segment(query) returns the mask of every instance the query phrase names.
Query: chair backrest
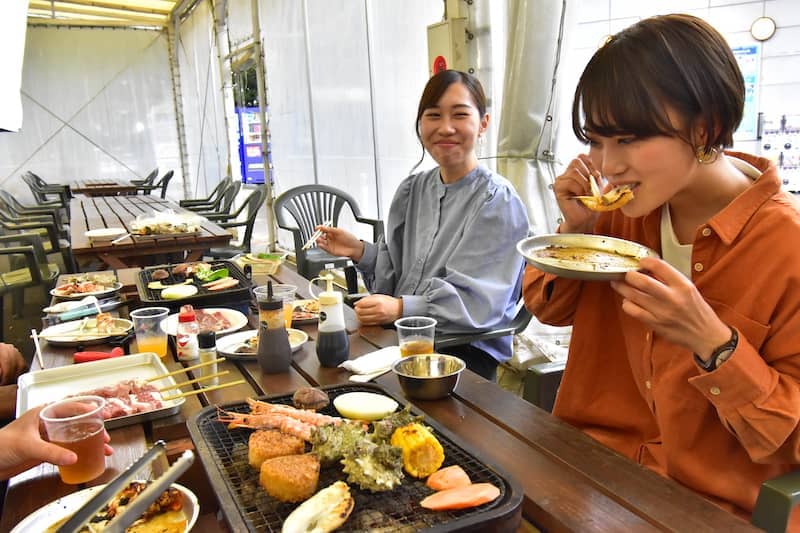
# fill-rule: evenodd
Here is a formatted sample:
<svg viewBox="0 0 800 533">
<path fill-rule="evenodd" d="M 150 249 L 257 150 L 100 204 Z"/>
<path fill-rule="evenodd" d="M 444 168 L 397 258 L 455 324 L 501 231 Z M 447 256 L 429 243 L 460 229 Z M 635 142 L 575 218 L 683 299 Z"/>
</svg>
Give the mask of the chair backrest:
<svg viewBox="0 0 800 533">
<path fill-rule="evenodd" d="M 144 179 L 141 183 L 141 184 L 146 185 L 152 185 L 158 175 L 159 170 L 157 166 L 156 168 L 151 171 Z"/>
<path fill-rule="evenodd" d="M 166 198 L 167 187 L 174 174 L 174 170 L 169 170 L 171 171 L 166 172 L 155 186 L 156 188 L 160 187 L 161 191 L 160 195 L 162 199 Z"/>
<path fill-rule="evenodd" d="M 241 182 L 237 180 L 232 180 L 228 188 L 223 195 L 221 204 L 220 204 L 218 212 L 221 213 L 230 213 L 233 206 L 235 200 L 241 188 Z"/>
<path fill-rule="evenodd" d="M 330 220 L 334 226 L 338 225 L 339 216 L 344 205 L 348 205 L 355 217 L 361 217 L 361 212 L 355 199 L 347 193 L 334 187 L 318 184 L 295 187 L 284 192 L 275 200 L 274 207 L 275 216 L 278 226 L 285 229 L 298 227 L 302 234 L 302 240 L 306 241 L 315 231 L 316 226 Z M 296 223 L 296 226 L 291 225 L 286 216 L 287 211 L 291 215 Z"/>
<path fill-rule="evenodd" d="M 37 182 L 33 174 L 29 172 L 25 172 L 22 176 L 22 180 L 28 185 L 30 190 L 33 195 L 35 200 L 39 203 L 44 203 L 48 201 L 46 194 L 42 191 L 40 186 Z"/>
<path fill-rule="evenodd" d="M 261 185 L 254 190 L 246 200 L 247 206 L 247 214 L 245 230 L 242 240 L 242 245 L 249 253 L 251 250 L 251 242 L 255 221 L 259 211 L 264 204 L 267 196 L 267 191 L 265 186 Z"/>
</svg>

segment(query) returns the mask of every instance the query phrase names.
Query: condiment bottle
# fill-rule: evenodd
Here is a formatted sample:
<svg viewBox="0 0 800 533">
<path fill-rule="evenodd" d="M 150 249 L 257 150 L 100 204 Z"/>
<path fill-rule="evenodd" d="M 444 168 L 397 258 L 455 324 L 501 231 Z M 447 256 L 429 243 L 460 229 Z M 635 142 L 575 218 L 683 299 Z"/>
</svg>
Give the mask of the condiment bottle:
<svg viewBox="0 0 800 533">
<path fill-rule="evenodd" d="M 272 283 L 268 281 L 268 299 L 259 303 L 261 321 L 259 330 L 257 358 L 262 371 L 269 374 L 287 372 L 291 363 L 292 352 L 285 325 L 283 306 L 283 301 L 273 297 Z"/>
<path fill-rule="evenodd" d="M 345 326 L 343 312 L 342 294 L 333 289 L 333 277 L 330 273 L 319 277 L 326 280 L 326 290 L 320 293 L 319 297 L 320 311 L 319 315 L 318 336 L 316 348 L 320 364 L 325 367 L 335 367 L 349 358 L 349 339 Z"/>
<path fill-rule="evenodd" d="M 198 346 L 198 337 L 199 327 L 196 321 L 196 316 L 194 310 L 191 305 L 183 305 L 178 315 L 178 320 L 176 340 L 177 348 L 177 356 L 180 361 L 189 361 L 198 359 L 199 355 Z"/>
<path fill-rule="evenodd" d="M 199 358 L 201 363 L 205 363 L 217 359 L 216 338 L 215 332 L 211 330 L 201 330 L 198 335 Z M 218 372 L 217 363 L 213 363 L 196 369 L 197 376 L 198 378 L 217 373 Z M 200 384 L 203 387 L 213 386 L 219 383 L 218 376 L 204 381 Z"/>
</svg>

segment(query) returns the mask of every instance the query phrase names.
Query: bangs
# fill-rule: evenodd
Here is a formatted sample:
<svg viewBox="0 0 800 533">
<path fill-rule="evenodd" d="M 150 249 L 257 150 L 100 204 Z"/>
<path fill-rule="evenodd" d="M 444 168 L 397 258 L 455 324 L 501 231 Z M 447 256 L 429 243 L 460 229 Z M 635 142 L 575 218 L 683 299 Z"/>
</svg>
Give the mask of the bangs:
<svg viewBox="0 0 800 533">
<path fill-rule="evenodd" d="M 683 133 L 672 124 L 666 109 L 663 104 L 664 99 L 655 80 L 642 76 L 643 68 L 629 65 L 624 54 L 616 53 L 613 61 L 606 58 L 610 55 L 604 49 L 612 47 L 612 42 L 598 51 L 580 78 L 574 97 L 572 115 L 572 127 L 577 138 L 584 143 L 589 143 L 587 133 L 607 136 L 632 135 L 643 138 L 662 135 L 683 137 Z M 651 70 L 654 76 L 659 75 Z"/>
</svg>

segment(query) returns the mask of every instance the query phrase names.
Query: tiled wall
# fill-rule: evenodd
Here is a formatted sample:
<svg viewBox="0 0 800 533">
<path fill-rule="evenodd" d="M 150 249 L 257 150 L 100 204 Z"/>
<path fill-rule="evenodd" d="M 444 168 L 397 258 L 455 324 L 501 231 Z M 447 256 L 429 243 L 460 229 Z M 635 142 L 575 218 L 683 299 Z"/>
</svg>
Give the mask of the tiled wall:
<svg viewBox="0 0 800 533">
<path fill-rule="evenodd" d="M 748 33 L 753 20 L 765 14 L 776 21 L 777 29 L 772 38 L 762 43 L 758 110 L 768 115 L 779 114 L 800 114 L 800 0 L 669 0 L 579 0 L 577 16 L 580 27 L 568 43 L 569 49 L 565 57 L 567 77 L 564 85 L 570 105 L 573 91 L 581 71 L 604 37 L 614 33 L 638 20 L 652 15 L 679 12 L 689 13 L 707 20 L 722 33 L 733 47 L 757 43 Z M 736 144 L 737 149 L 758 153 L 759 143 L 755 141 L 743 141 Z M 570 145 L 571 131 L 567 127 L 560 146 L 566 149 L 580 147 L 576 144 Z M 563 159 L 565 150 L 560 150 Z"/>
</svg>

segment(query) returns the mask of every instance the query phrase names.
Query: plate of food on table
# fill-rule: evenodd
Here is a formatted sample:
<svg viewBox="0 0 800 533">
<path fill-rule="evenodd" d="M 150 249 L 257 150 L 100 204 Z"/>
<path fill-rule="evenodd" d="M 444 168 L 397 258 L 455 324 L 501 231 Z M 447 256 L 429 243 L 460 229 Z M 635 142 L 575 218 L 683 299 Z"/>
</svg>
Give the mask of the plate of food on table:
<svg viewBox="0 0 800 533">
<path fill-rule="evenodd" d="M 549 234 L 530 237 L 518 242 L 517 249 L 530 265 L 544 272 L 566 278 L 593 281 L 605 281 L 622 279 L 626 272 L 639 269 L 639 261 L 645 257 L 659 257 L 656 252 L 638 243 L 626 240 L 603 235 L 585 234 Z"/>
<path fill-rule="evenodd" d="M 323 389 L 304 387 L 290 395 L 256 398 L 203 409 L 188 422 L 190 434 L 226 516 L 233 530 L 266 530 L 276 523 L 284 531 L 332 531 L 339 528 L 343 531 L 416 531 L 426 529 L 476 529 L 500 527 L 517 515 L 522 499 L 522 489 L 506 474 L 455 442 L 455 437 L 378 386 L 340 385 Z"/>
<path fill-rule="evenodd" d="M 81 299 L 87 296 L 101 296 L 113 294 L 121 289 L 122 285 L 113 274 L 79 274 L 65 278 L 64 283 L 62 283 L 51 290 L 49 295 L 64 299 Z"/>
<path fill-rule="evenodd" d="M 220 355 L 230 359 L 251 360 L 255 358 L 258 352 L 258 330 L 248 330 L 227 335 L 217 341 L 217 350 Z M 287 333 L 290 346 L 293 352 L 297 351 L 309 338 L 304 331 L 292 328 L 287 328 Z"/>
<path fill-rule="evenodd" d="M 24 374 L 18 379 L 17 404 L 17 417 L 31 408 L 58 399 L 72 396 L 89 395 L 101 396 L 106 400 L 103 416 L 107 430 L 172 415 L 178 412 L 185 401 L 175 377 L 171 375 L 158 356 L 152 353 L 131 354 L 131 355 L 35 371 Z M 188 385 L 187 392 L 193 389 Z"/>
<path fill-rule="evenodd" d="M 197 215 L 176 213 L 169 211 L 159 213 L 155 213 L 151 216 L 142 217 L 138 217 L 130 223 L 131 231 L 132 236 L 136 238 L 152 238 L 168 236 L 186 236 L 199 234 L 201 225 L 203 218 Z"/>
<path fill-rule="evenodd" d="M 188 533 L 194 526 L 199 515 L 199 503 L 195 494 L 183 485 L 175 483 L 162 493 L 143 515 L 126 529 L 126 533 Z M 106 485 L 98 485 L 81 490 L 56 499 L 28 516 L 13 529 L 11 533 L 39 532 L 54 533 L 75 513 L 97 493 L 103 489 Z M 144 490 L 150 483 L 144 480 L 137 480 L 131 482 L 112 498 L 113 499 L 92 517 L 82 531 L 90 532 L 101 531 L 111 525 L 113 517 L 123 512 Z"/>
<path fill-rule="evenodd" d="M 207 330 L 214 331 L 218 337 L 227 334 L 235 332 L 248 324 L 248 320 L 247 316 L 237 310 L 225 308 L 194 308 L 195 317 L 200 330 Z M 178 312 L 168 316 L 161 324 L 161 328 L 169 335 L 175 336 L 177 334 L 178 316 Z"/>
<path fill-rule="evenodd" d="M 302 299 L 293 302 L 292 323 L 295 324 L 301 324 L 316 323 L 319 319 L 320 306 L 318 300 L 310 299 Z"/>
<path fill-rule="evenodd" d="M 104 342 L 113 337 L 127 336 L 133 328 L 133 324 L 130 320 L 114 317 L 107 313 L 100 313 L 93 317 L 87 317 L 82 319 L 59 323 L 43 329 L 37 336 L 41 339 L 45 339 L 49 343 L 55 346 L 73 346 L 95 344 Z"/>
</svg>

